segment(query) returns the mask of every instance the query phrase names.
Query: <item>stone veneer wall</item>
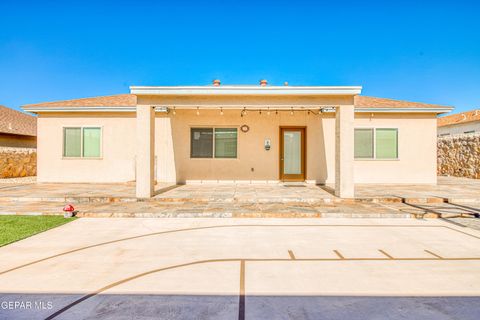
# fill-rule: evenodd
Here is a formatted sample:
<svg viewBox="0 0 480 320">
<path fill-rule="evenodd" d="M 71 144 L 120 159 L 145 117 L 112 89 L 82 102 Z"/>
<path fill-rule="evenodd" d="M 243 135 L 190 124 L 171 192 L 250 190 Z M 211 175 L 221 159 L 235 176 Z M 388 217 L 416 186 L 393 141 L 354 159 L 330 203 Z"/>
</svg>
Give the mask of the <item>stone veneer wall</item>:
<svg viewBox="0 0 480 320">
<path fill-rule="evenodd" d="M 11 178 L 31 176 L 35 176 L 37 168 L 37 153 L 35 148 L 24 148 L 4 147 L 0 147 L 0 178 Z"/>
<path fill-rule="evenodd" d="M 439 175 L 446 175 L 471 178 L 480 179 L 480 133 L 473 134 L 465 134 L 439 137 L 437 143 L 437 158 L 438 164 L 437 169 Z"/>
</svg>

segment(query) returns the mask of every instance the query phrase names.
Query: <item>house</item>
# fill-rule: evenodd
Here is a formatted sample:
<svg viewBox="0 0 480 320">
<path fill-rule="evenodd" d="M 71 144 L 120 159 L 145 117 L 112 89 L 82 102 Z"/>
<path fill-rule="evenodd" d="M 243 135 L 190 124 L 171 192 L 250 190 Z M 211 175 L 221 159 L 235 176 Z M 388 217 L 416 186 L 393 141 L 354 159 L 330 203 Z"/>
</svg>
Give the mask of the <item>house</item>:
<svg viewBox="0 0 480 320">
<path fill-rule="evenodd" d="M 5 107 L 0 105 L 0 147 L 27 148 L 36 148 L 36 117 Z"/>
<path fill-rule="evenodd" d="M 218 79 L 210 86 L 132 86 L 128 94 L 43 103 L 23 106 L 24 110 L 38 114 L 38 182 L 124 182 L 136 180 L 137 197 L 151 197 L 155 181 L 179 183 L 276 183 L 280 181 L 301 181 L 318 184 L 335 184 L 336 196 L 347 198 L 354 197 L 354 183 L 436 183 L 436 145 L 437 115 L 453 109 L 443 106 L 361 96 L 361 86 L 270 86 L 263 79 L 259 85 L 238 86 L 222 85 Z"/>
<path fill-rule="evenodd" d="M 458 134 L 472 134 L 480 132 L 480 109 L 465 112 L 442 117 L 438 118 L 438 128 L 437 130 L 438 136 L 446 136 Z"/>
</svg>

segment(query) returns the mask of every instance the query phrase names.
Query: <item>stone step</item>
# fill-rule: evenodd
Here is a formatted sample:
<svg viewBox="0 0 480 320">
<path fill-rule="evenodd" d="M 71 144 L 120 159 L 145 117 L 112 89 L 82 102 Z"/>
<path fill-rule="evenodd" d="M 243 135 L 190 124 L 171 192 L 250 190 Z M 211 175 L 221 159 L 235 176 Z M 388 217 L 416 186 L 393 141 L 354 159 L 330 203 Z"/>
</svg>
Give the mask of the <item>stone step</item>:
<svg viewBox="0 0 480 320">
<path fill-rule="evenodd" d="M 80 218 L 84 217 L 93 218 L 389 218 L 399 218 L 403 219 L 408 218 L 416 218 L 415 215 L 406 213 L 402 214 L 394 213 L 388 214 L 382 213 L 378 214 L 372 213 L 286 213 L 264 212 L 245 212 L 241 213 L 223 212 L 210 213 L 196 212 L 170 213 L 165 213 L 141 212 L 137 213 L 125 212 L 79 212 L 76 216 Z M 53 211 L 0 211 L 0 215 L 24 215 L 28 216 L 49 215 L 63 215 L 63 212 Z"/>
<path fill-rule="evenodd" d="M 114 203 L 143 202 L 176 203 L 197 203 L 201 204 L 208 203 L 267 203 L 282 203 L 286 204 L 305 203 L 313 205 L 332 204 L 376 203 L 407 203 L 416 204 L 439 203 L 447 203 L 451 202 L 464 203 L 480 202 L 480 198 L 476 199 L 457 199 L 459 198 L 452 199 L 437 197 L 408 198 L 394 197 L 372 197 L 349 199 L 333 198 L 290 198 L 292 197 L 282 198 L 273 197 L 267 198 L 215 198 L 183 197 L 185 198 L 175 197 L 156 197 L 149 199 L 138 199 L 134 197 L 77 197 L 73 196 L 55 197 L 0 197 L 0 203 L 33 202 L 42 202 L 81 203 Z"/>
</svg>

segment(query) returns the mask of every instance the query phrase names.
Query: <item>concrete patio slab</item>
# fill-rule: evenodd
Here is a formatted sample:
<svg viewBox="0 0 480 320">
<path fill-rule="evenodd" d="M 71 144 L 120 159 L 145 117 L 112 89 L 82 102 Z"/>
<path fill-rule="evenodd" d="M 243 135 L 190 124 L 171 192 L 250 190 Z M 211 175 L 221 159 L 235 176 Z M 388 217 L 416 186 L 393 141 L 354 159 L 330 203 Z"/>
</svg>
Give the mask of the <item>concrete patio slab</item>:
<svg viewBox="0 0 480 320">
<path fill-rule="evenodd" d="M 353 311 L 385 301 L 380 310 L 368 309 L 370 318 L 384 314 L 398 315 L 398 307 L 406 318 L 429 314 L 429 319 L 455 318 L 460 313 L 472 318 L 480 309 L 476 297 L 480 296 L 480 232 L 437 220 L 371 219 L 356 220 L 348 219 L 167 219 L 92 219 L 85 218 L 0 248 L 0 301 L 42 301 L 51 306 L 43 309 L 0 309 L 0 318 L 33 319 L 79 319 L 100 317 L 110 319 L 160 316 L 173 319 L 196 318 L 229 318 L 237 319 L 276 318 L 280 310 L 288 311 L 286 320 L 301 317 L 314 318 L 320 305 L 334 318 Z"/>
<path fill-rule="evenodd" d="M 476 180 L 460 178 L 439 177 L 439 184 L 434 186 L 428 185 L 358 185 L 356 199 L 341 199 L 334 196 L 327 186 L 318 186 L 310 184 L 220 184 L 184 185 L 157 184 L 157 195 L 147 200 L 134 198 L 134 184 L 16 184 L 0 185 L 0 214 L 61 214 L 58 208 L 66 203 L 73 203 L 83 216 L 124 217 L 285 217 L 351 217 L 360 216 L 373 218 L 380 217 L 414 217 L 429 214 L 436 216 L 446 215 L 450 209 L 456 215 L 468 214 L 468 206 L 473 207 L 472 214 L 479 213 L 476 204 L 480 202 L 480 181 Z M 436 205 L 435 210 L 428 210 L 429 205 Z M 460 203 L 465 205 L 463 209 L 459 208 Z M 376 203 L 380 205 L 371 206 Z"/>
</svg>

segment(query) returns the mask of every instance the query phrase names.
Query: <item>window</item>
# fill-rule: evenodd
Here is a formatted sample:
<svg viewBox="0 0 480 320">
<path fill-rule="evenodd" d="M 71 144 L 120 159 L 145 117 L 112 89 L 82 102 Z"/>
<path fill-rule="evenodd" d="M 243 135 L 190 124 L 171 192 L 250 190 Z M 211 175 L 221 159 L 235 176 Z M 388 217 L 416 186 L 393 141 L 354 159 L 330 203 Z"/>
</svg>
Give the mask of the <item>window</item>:
<svg viewBox="0 0 480 320">
<path fill-rule="evenodd" d="M 354 154 L 355 158 L 373 158 L 374 151 L 373 148 L 373 129 L 355 129 L 354 140 Z"/>
<path fill-rule="evenodd" d="M 63 133 L 64 137 L 63 156 L 66 157 L 89 158 L 97 158 L 101 157 L 101 128 L 97 127 L 65 127 Z"/>
<path fill-rule="evenodd" d="M 215 128 L 215 158 L 237 158 L 237 129 L 233 128 Z"/>
<path fill-rule="evenodd" d="M 213 128 L 191 128 L 191 158 L 212 158 L 213 154 Z"/>
<path fill-rule="evenodd" d="M 398 159 L 398 129 L 390 128 L 379 128 L 375 129 L 371 128 L 359 128 L 355 129 L 354 140 L 354 155 L 356 159 Z"/>
<path fill-rule="evenodd" d="M 397 159 L 397 129 L 376 129 L 376 159 Z"/>
<path fill-rule="evenodd" d="M 191 158 L 237 158 L 237 128 L 191 128 Z"/>
</svg>

